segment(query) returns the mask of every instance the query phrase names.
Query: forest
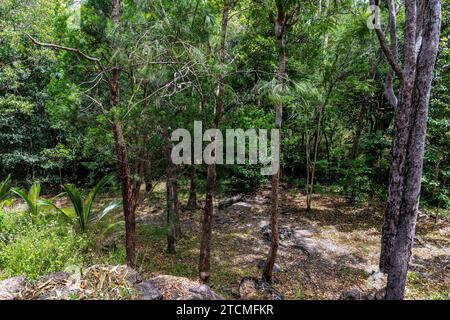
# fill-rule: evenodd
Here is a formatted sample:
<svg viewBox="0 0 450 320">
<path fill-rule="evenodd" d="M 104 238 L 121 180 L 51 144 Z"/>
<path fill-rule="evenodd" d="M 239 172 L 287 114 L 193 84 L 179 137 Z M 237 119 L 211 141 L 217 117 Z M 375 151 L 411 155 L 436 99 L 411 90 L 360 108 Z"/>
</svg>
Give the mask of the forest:
<svg viewBox="0 0 450 320">
<path fill-rule="evenodd" d="M 223 300 L 450 300 L 450 75 L 449 26 L 450 0 L 0 0 L 0 300 Z"/>
</svg>

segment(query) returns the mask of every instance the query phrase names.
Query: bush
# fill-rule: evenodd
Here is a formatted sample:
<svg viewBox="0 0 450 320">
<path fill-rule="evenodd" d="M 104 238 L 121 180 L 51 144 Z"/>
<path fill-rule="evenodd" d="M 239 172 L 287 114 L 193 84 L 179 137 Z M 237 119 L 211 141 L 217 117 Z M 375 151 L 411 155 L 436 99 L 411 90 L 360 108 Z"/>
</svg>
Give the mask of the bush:
<svg viewBox="0 0 450 320">
<path fill-rule="evenodd" d="M 340 179 L 339 183 L 342 187 L 344 193 L 348 198 L 350 202 L 353 206 L 359 206 L 364 203 L 368 201 L 370 194 L 374 194 L 375 186 L 368 176 L 371 172 L 371 169 L 367 167 L 363 160 L 356 160 L 352 161 L 350 167 L 345 169 L 341 169 L 342 178 Z"/>
<path fill-rule="evenodd" d="M 74 232 L 73 228 L 57 221 L 44 221 L 32 224 L 26 217 L 26 215 L 10 214 L 0 211 L 0 259 L 0 269 L 2 269 L 2 277 L 9 277 L 19 275 L 25 275 L 27 279 L 32 280 L 36 279 L 48 273 L 61 271 L 70 265 L 83 265 L 84 259 L 89 250 L 90 239 L 86 236 L 79 235 Z"/>
</svg>

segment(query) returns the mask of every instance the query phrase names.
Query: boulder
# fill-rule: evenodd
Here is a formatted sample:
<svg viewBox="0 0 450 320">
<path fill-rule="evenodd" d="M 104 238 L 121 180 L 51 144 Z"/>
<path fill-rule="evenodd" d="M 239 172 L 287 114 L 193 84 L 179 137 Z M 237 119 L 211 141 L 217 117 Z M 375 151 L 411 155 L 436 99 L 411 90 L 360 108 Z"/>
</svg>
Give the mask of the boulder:
<svg viewBox="0 0 450 320">
<path fill-rule="evenodd" d="M 78 284 L 70 278 L 70 274 L 65 272 L 57 272 L 46 275 L 39 279 L 34 282 L 26 291 L 26 299 L 47 300 L 63 300 L 70 299 L 72 295 L 78 295 L 80 288 Z"/>
<path fill-rule="evenodd" d="M 192 295 L 189 298 L 189 300 L 223 300 L 223 298 L 210 289 L 210 287 L 206 285 L 201 285 L 197 287 L 190 288 L 189 291 Z"/>
<path fill-rule="evenodd" d="M 367 288 L 370 289 L 375 290 L 379 290 L 383 289 L 386 285 L 387 281 L 387 275 L 375 269 L 370 272 L 369 271 L 369 276 L 367 280 Z"/>
<path fill-rule="evenodd" d="M 234 210 L 244 212 L 251 212 L 252 208 L 252 207 L 249 203 L 245 202 L 239 202 L 235 203 L 230 207 Z"/>
<path fill-rule="evenodd" d="M 0 282 L 0 300 L 12 300 L 18 297 L 25 286 L 25 280 L 24 276 L 17 276 L 1 281 Z"/>
<path fill-rule="evenodd" d="M 137 285 L 137 289 L 138 293 L 137 300 L 162 300 L 163 297 L 161 293 L 157 287 L 150 281 L 144 281 L 138 284 Z"/>
<path fill-rule="evenodd" d="M 281 241 L 285 241 L 289 240 L 293 237 L 294 233 L 293 229 L 289 227 L 285 226 L 280 226 L 279 229 L 279 238 Z M 261 230 L 262 235 L 265 240 L 270 242 L 272 234 L 271 233 L 271 224 L 269 224 L 262 227 Z"/>
<path fill-rule="evenodd" d="M 268 263 L 264 260 L 259 260 L 258 263 L 258 267 L 260 270 L 264 270 L 266 266 L 266 263 Z M 280 267 L 276 262 L 273 267 L 273 271 L 274 273 L 278 273 L 281 272 L 281 268 Z"/>
<path fill-rule="evenodd" d="M 201 285 L 197 282 L 192 281 L 186 278 L 167 275 L 161 275 L 144 281 L 161 292 L 163 300 L 223 300 L 223 297 L 217 294 L 213 291 L 206 285 Z"/>
<path fill-rule="evenodd" d="M 319 248 L 318 242 L 314 240 L 313 239 L 300 237 L 301 238 L 296 238 L 294 242 L 293 247 L 301 250 L 308 256 L 315 254 L 320 251 Z"/>
</svg>

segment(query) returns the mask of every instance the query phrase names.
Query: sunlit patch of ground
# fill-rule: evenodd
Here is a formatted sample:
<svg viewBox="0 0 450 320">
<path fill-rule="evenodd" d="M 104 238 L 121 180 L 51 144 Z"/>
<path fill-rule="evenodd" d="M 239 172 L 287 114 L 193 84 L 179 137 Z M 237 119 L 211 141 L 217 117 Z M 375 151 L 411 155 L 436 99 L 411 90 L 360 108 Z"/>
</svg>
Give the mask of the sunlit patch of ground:
<svg viewBox="0 0 450 320">
<path fill-rule="evenodd" d="M 383 204 L 378 204 L 357 208 L 351 207 L 344 198 L 336 195 L 317 195 L 313 197 L 313 209 L 306 212 L 305 196 L 300 193 L 301 192 L 283 192 L 280 225 L 310 231 L 308 238 L 321 249 L 318 253 L 309 255 L 303 251 L 282 242 L 277 262 L 281 268 L 281 272 L 276 274 L 277 283 L 273 286 L 282 293 L 286 299 L 337 299 L 343 291 L 355 289 L 364 294 L 370 292 L 367 279 L 370 272 L 377 269 L 379 254 L 380 232 L 382 222 Z M 219 212 L 214 219 L 212 251 L 212 287 L 226 297 L 233 298 L 237 292 L 240 280 L 245 276 L 260 277 L 261 272 L 258 268 L 258 261 L 266 257 L 270 243 L 264 240 L 261 233 L 261 227 L 270 221 L 270 210 L 269 205 L 270 189 L 262 188 L 259 192 L 246 200 L 253 206 L 251 212 L 234 211 L 231 207 Z M 138 263 L 142 272 L 149 275 L 168 274 L 187 277 L 196 280 L 197 276 L 200 226 L 202 214 L 201 210 L 192 211 L 184 210 L 181 215 L 182 225 L 186 235 L 177 243 L 177 252 L 174 256 L 165 252 L 166 242 L 163 188 L 159 195 L 154 196 L 151 207 L 146 202 L 138 214 L 138 219 L 143 219 L 138 227 Z M 449 270 L 445 267 L 450 254 L 450 223 L 444 220 L 435 221 L 419 219 L 417 234 L 421 244 L 415 243 L 411 270 L 408 277 L 407 299 L 427 299 L 448 298 L 450 282 Z"/>
</svg>

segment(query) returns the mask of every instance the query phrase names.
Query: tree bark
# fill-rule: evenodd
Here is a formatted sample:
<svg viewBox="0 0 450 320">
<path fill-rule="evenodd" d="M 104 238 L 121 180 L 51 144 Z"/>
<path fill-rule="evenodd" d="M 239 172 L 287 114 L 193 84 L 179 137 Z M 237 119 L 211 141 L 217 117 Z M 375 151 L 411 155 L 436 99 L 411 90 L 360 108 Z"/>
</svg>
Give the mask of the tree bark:
<svg viewBox="0 0 450 320">
<path fill-rule="evenodd" d="M 131 189 L 132 189 L 130 175 L 129 166 L 125 143 L 122 126 L 119 121 L 114 121 L 113 125 L 113 129 L 117 162 L 118 167 L 119 179 L 121 183 L 123 207 L 125 224 L 125 239 L 127 262 L 128 266 L 134 266 L 135 262 L 135 220 L 133 199 Z"/>
<path fill-rule="evenodd" d="M 192 164 L 190 172 L 190 183 L 189 196 L 187 204 L 187 208 L 194 209 L 198 208 L 197 193 L 197 173 L 196 166 Z"/>
<path fill-rule="evenodd" d="M 280 165 L 278 161 L 275 169 L 276 173 L 272 175 L 271 184 L 272 195 L 271 208 L 271 246 L 268 255 L 266 264 L 262 274 L 262 280 L 270 284 L 273 279 L 273 268 L 276 260 L 279 243 L 279 199 Z M 285 8 L 281 5 L 277 5 L 277 17 L 274 21 L 275 37 L 276 37 L 279 57 L 279 67 L 276 79 L 283 87 L 286 74 L 286 62 L 285 41 L 286 39 L 285 32 L 287 25 Z M 280 131 L 282 123 L 282 104 L 278 103 L 275 107 L 275 129 Z M 281 132 L 280 134 L 279 140 L 281 143 Z M 279 153 L 279 150 L 274 151 Z"/>
<path fill-rule="evenodd" d="M 130 169 L 123 130 L 121 122 L 115 117 L 112 127 L 115 143 L 115 147 L 118 169 L 119 177 L 121 184 L 125 226 L 125 241 L 127 260 L 127 265 L 134 267 L 135 263 L 135 211 L 139 190 L 133 189 L 130 173 Z M 112 74 L 110 86 L 110 99 L 113 110 L 120 108 L 120 70 L 117 66 L 112 68 Z M 120 0 L 112 0 L 112 7 L 111 16 L 114 27 L 118 29 L 120 16 Z M 114 51 L 117 50 L 116 46 L 113 42 L 112 47 Z"/>
<path fill-rule="evenodd" d="M 388 260 L 389 264 L 388 281 L 386 291 L 386 299 L 403 299 L 406 283 L 406 277 L 414 239 L 419 202 L 427 124 L 428 110 L 432 79 L 439 43 L 441 4 L 440 0 L 429 0 L 423 2 L 418 14 L 417 29 L 421 30 L 421 36 L 415 36 L 416 41 L 421 41 L 420 51 L 416 53 L 417 61 L 415 68 L 415 77 L 412 93 L 410 119 L 408 129 L 405 161 L 403 173 L 403 182 L 395 236 L 392 242 L 391 255 Z"/>
<path fill-rule="evenodd" d="M 144 163 L 143 174 L 146 192 L 149 193 L 153 189 L 151 170 L 151 161 L 149 149 L 149 122 L 148 109 L 147 111 L 148 105 L 148 81 L 144 81 L 142 87 L 143 85 L 143 107 L 146 112 L 144 115 L 144 119 L 143 138 L 142 154 L 141 156 Z"/>
<path fill-rule="evenodd" d="M 212 163 L 208 165 L 206 187 L 206 195 L 204 213 L 202 227 L 202 233 L 200 247 L 199 270 L 199 278 L 201 283 L 205 284 L 209 284 L 211 274 L 210 267 L 211 248 L 212 228 L 212 220 L 215 208 L 216 171 L 215 154 L 215 145 L 211 153 Z M 227 30 L 230 10 L 232 1 L 228 0 L 225 0 L 222 11 L 221 32 L 221 42 L 219 54 L 219 61 L 222 66 L 224 66 L 225 62 L 227 35 Z M 225 88 L 225 75 L 223 71 L 221 71 L 219 77 L 219 90 L 216 98 L 215 107 L 215 115 L 213 125 L 213 129 L 218 129 L 221 118 L 222 110 L 224 102 Z M 215 132 L 211 137 L 211 142 L 215 144 Z"/>
<path fill-rule="evenodd" d="M 396 108 L 389 187 L 389 191 L 382 231 L 380 263 L 380 270 L 388 274 L 388 281 L 386 291 L 386 299 L 403 299 L 406 282 L 406 278 L 413 242 L 418 209 L 426 131 L 429 97 L 431 89 L 431 82 L 439 44 L 441 0 L 426 0 L 419 3 L 414 0 L 405 0 L 405 7 L 404 50 L 403 48 L 404 60 L 403 68 L 399 77 L 400 81 L 399 99 Z M 393 56 L 392 52 L 384 53 Z"/>
</svg>

